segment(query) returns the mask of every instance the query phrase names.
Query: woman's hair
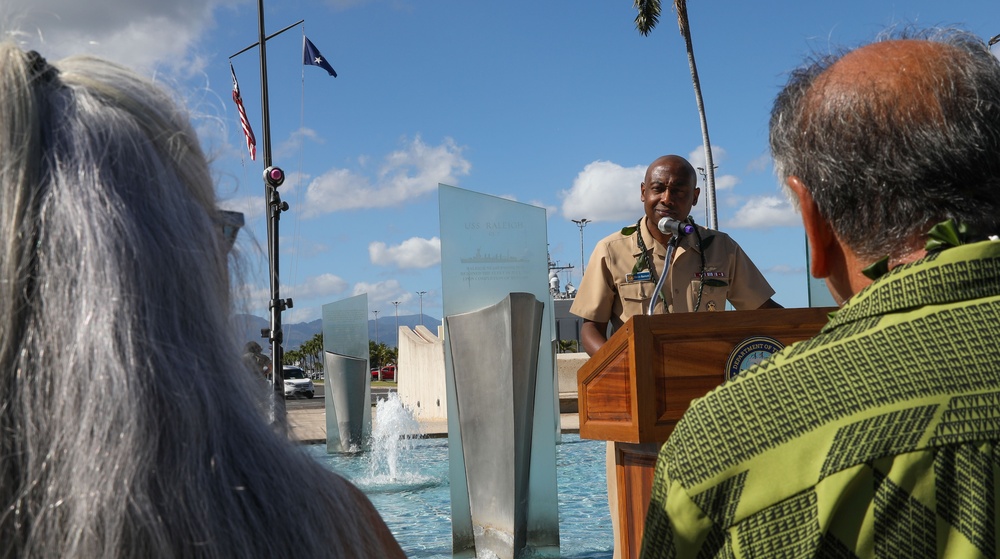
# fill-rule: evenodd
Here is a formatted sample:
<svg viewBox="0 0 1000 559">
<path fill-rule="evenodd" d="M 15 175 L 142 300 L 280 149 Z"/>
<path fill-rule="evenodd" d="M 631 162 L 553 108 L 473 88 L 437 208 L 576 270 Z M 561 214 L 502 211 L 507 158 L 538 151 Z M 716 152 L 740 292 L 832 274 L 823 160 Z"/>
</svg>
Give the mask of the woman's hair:
<svg viewBox="0 0 1000 559">
<path fill-rule="evenodd" d="M 0 491 L 0 557 L 328 557 L 387 556 L 401 552 L 366 497 L 271 430 L 263 418 L 259 381 L 241 365 L 242 348 L 231 332 L 227 254 L 209 168 L 186 115 L 160 87 L 115 64 L 79 56 L 51 66 L 41 57 L 6 43 L 0 44 Z"/>
</svg>

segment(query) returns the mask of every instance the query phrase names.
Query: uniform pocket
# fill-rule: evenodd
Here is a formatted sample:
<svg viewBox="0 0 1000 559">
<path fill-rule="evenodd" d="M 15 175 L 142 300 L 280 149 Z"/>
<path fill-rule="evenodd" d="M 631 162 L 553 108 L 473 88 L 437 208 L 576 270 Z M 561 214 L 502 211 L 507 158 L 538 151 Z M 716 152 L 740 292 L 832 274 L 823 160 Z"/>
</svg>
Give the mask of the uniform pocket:
<svg viewBox="0 0 1000 559">
<path fill-rule="evenodd" d="M 645 313 L 655 288 L 654 282 L 642 281 L 640 282 L 635 282 L 619 284 L 618 289 L 622 302 L 624 316 L 629 316 Z"/>
<path fill-rule="evenodd" d="M 696 309 L 700 311 L 720 311 L 725 310 L 726 301 L 728 293 L 727 285 L 711 285 L 708 281 L 703 287 L 699 278 L 692 280 L 686 294 L 688 305 L 688 310 L 693 311 Z"/>
</svg>

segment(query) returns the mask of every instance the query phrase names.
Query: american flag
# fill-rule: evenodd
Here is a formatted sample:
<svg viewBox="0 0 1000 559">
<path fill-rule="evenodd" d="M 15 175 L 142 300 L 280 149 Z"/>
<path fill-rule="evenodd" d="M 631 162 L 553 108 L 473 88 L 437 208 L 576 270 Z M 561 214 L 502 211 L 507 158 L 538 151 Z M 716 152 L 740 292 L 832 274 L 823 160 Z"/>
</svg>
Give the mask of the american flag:
<svg viewBox="0 0 1000 559">
<path fill-rule="evenodd" d="M 252 129 L 248 120 L 241 96 L 237 79 L 231 62 L 230 65 L 233 83 L 233 99 L 236 104 L 239 114 L 241 123 L 247 142 L 247 148 L 250 154 L 251 160 L 255 160 L 256 154 L 256 141 Z"/>
</svg>

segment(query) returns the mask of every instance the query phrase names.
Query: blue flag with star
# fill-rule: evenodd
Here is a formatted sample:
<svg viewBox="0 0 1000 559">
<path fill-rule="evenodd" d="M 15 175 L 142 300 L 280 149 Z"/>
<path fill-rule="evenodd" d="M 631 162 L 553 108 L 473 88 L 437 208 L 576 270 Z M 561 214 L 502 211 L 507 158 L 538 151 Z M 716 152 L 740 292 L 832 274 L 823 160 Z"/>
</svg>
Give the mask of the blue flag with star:
<svg viewBox="0 0 1000 559">
<path fill-rule="evenodd" d="M 303 45 L 303 64 L 308 65 L 315 65 L 327 71 L 332 77 L 337 77 L 337 73 L 326 59 L 322 55 L 312 42 L 307 37 L 303 35 L 304 42 Z"/>
</svg>

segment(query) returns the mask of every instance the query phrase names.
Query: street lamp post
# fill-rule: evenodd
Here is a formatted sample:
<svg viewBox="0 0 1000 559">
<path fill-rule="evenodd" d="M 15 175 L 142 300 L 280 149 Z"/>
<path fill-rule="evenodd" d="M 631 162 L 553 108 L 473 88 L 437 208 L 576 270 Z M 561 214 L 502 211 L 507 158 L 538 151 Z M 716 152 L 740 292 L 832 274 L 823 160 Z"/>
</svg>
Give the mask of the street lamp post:
<svg viewBox="0 0 1000 559">
<path fill-rule="evenodd" d="M 379 355 L 379 343 L 378 316 L 379 310 L 373 310 L 372 312 L 375 317 L 375 331 L 376 337 L 375 356 L 378 361 Z M 377 361 L 376 364 L 379 372 L 377 377 L 379 381 L 382 381 L 381 363 Z"/>
<path fill-rule="evenodd" d="M 705 208 L 705 225 L 710 227 L 710 210 L 711 212 L 710 204 L 706 203 Z M 697 167 L 697 171 L 698 171 L 702 178 L 703 183 L 707 183 L 707 171 L 705 167 Z M 712 168 L 713 171 L 719 167 L 713 164 Z"/>
<path fill-rule="evenodd" d="M 578 225 L 580 232 L 580 239 L 581 261 L 580 260 L 581 268 L 581 284 L 582 282 L 582 278 L 585 271 L 584 256 L 584 237 L 583 230 L 585 226 L 589 223 L 593 221 L 588 219 L 583 218 L 578 220 L 570 220 Z"/>
<path fill-rule="evenodd" d="M 396 335 L 396 347 L 398 348 L 399 343 L 398 342 L 398 305 L 401 303 L 398 301 L 394 301 L 390 303 L 393 304 L 395 308 L 395 313 Z"/>
<path fill-rule="evenodd" d="M 396 359 L 394 360 L 394 364 L 397 369 L 395 373 L 397 382 L 398 382 L 398 363 L 399 341 L 398 309 L 399 301 L 394 301 L 390 303 L 392 303 L 395 308 L 396 340 Z"/>
<path fill-rule="evenodd" d="M 428 292 L 425 291 L 420 291 L 416 292 L 419 297 L 420 303 L 420 316 L 419 318 L 421 327 L 423 325 L 423 321 L 422 300 L 423 296 Z"/>
</svg>

